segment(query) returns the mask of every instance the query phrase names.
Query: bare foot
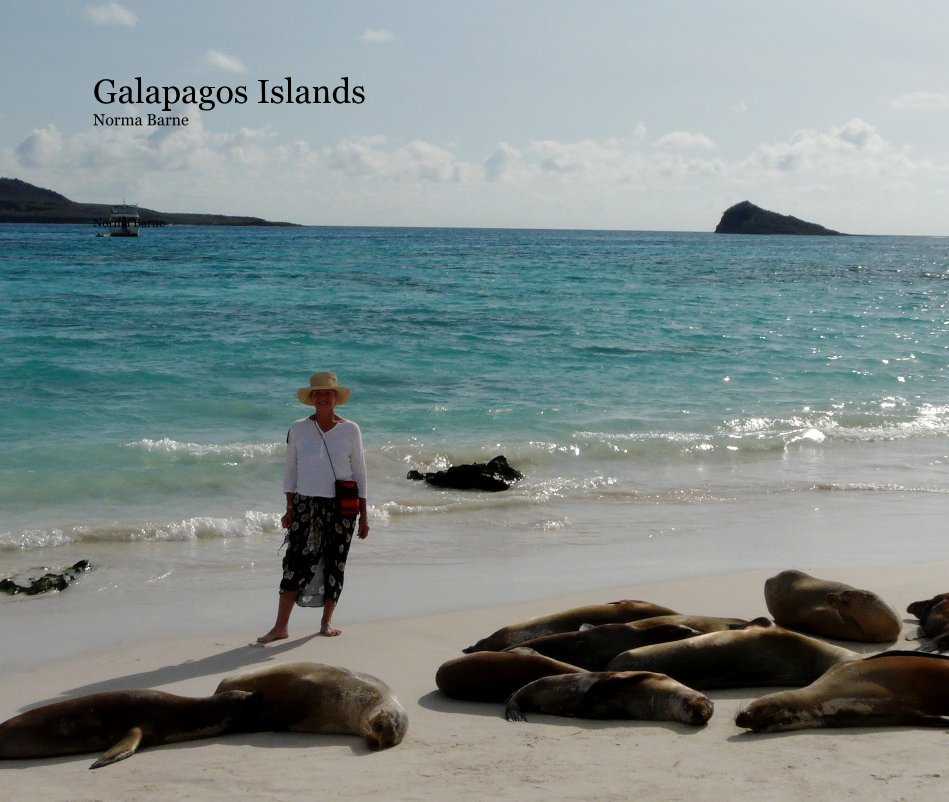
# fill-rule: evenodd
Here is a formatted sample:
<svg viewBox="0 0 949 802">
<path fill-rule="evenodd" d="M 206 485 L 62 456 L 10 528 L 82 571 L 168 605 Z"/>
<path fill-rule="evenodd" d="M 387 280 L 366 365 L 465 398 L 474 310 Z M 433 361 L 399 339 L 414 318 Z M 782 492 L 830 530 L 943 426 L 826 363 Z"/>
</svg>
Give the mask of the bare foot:
<svg viewBox="0 0 949 802">
<path fill-rule="evenodd" d="M 335 628 L 329 625 L 323 625 L 320 630 L 320 634 L 324 636 L 333 637 L 341 635 L 341 630 Z"/>
<path fill-rule="evenodd" d="M 264 645 L 274 641 L 288 638 L 288 631 L 283 631 L 272 630 L 255 640 L 257 644 Z"/>
</svg>

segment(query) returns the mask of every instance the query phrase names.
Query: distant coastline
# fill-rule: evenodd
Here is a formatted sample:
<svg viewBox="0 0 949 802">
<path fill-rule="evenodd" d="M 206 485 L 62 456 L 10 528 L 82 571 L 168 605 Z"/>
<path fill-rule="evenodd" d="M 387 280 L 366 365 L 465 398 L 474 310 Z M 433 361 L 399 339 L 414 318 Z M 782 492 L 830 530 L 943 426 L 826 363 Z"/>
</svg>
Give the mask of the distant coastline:
<svg viewBox="0 0 949 802">
<path fill-rule="evenodd" d="M 98 219 L 108 219 L 113 204 L 96 204 L 75 202 L 54 191 L 36 186 L 15 178 L 0 178 L 0 223 L 92 224 Z M 228 226 L 297 226 L 293 223 L 269 221 L 258 217 L 199 213 L 174 213 L 158 211 L 139 206 L 138 210 L 143 220 L 159 220 L 167 224 L 179 225 Z"/>
</svg>

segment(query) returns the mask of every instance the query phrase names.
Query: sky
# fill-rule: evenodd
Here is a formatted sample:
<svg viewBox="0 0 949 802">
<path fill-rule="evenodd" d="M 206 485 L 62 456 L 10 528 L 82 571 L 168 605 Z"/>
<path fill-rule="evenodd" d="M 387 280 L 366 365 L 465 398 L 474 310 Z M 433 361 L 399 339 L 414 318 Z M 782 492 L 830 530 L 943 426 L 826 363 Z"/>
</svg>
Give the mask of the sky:
<svg viewBox="0 0 949 802">
<path fill-rule="evenodd" d="M 945 42 L 949 3 L 937 0 L 900 4 L 875 0 L 583 0 L 352 0 L 97 2 L 0 0 L 0 175 L 44 186 L 79 202 L 132 203 L 163 211 L 251 215 L 309 225 L 432 226 L 712 231 L 726 208 L 743 200 L 848 233 L 948 236 L 949 228 L 949 64 Z M 137 85 L 231 93 L 243 86 L 248 101 L 202 110 L 194 104 L 106 103 L 93 90 L 104 78 L 116 91 Z M 361 87 L 362 103 L 259 103 L 261 82 L 281 86 L 289 76 L 294 87 Z M 96 125 L 96 115 L 147 119 L 148 114 L 188 118 L 188 126 Z"/>
</svg>

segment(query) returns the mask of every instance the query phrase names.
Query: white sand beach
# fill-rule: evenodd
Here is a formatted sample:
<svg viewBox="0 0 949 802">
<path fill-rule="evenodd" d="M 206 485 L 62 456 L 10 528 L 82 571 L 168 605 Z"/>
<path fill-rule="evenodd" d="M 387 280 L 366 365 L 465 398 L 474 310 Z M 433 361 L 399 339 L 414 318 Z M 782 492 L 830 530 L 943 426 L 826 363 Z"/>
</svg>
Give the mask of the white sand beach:
<svg viewBox="0 0 949 802">
<path fill-rule="evenodd" d="M 345 633 L 339 638 L 313 637 L 306 614 L 298 610 L 290 640 L 263 649 L 247 646 L 247 638 L 233 633 L 184 639 L 160 638 L 9 668 L 0 681 L 0 718 L 5 719 L 40 703 L 113 688 L 154 688 L 195 696 L 211 694 L 221 677 L 268 664 L 302 660 L 335 664 L 376 675 L 391 686 L 410 714 L 409 732 L 401 746 L 372 754 L 358 737 L 271 733 L 236 735 L 147 749 L 120 763 L 88 772 L 94 755 L 1 763 L 3 797 L 69 800 L 261 800 L 336 799 L 441 800 L 451 799 L 550 800 L 823 799 L 887 800 L 937 798 L 946 790 L 946 732 L 934 728 L 864 728 L 751 736 L 734 725 L 737 708 L 769 690 L 711 691 L 716 710 L 708 726 L 698 729 L 675 723 L 592 721 L 529 714 L 527 723 L 507 723 L 502 705 L 459 702 L 443 696 L 435 687 L 435 669 L 470 643 L 505 624 L 580 604 L 627 598 L 647 599 L 683 612 L 745 617 L 767 614 L 762 589 L 769 572 L 749 572 L 605 589 L 572 596 L 411 618 L 346 624 L 341 605 L 339 619 Z M 924 565 L 825 571 L 810 565 L 812 573 L 874 590 L 902 614 L 909 602 L 947 590 L 948 562 Z M 916 628 L 905 614 L 904 637 Z M 881 651 L 878 646 L 858 645 L 860 651 Z M 901 639 L 894 648 L 915 648 Z"/>
</svg>

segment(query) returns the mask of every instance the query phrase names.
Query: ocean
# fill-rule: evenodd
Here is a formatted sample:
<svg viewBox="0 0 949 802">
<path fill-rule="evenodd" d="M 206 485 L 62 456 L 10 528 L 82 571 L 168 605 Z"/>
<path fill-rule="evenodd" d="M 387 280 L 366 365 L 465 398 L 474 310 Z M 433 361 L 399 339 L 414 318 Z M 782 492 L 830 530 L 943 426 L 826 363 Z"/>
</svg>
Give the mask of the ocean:
<svg viewBox="0 0 949 802">
<path fill-rule="evenodd" d="M 2 225 L 0 234 L 0 575 L 21 577 L 88 558 L 94 568 L 61 597 L 116 599 L 191 594 L 202 609 L 211 595 L 278 580 L 283 443 L 290 422 L 308 413 L 294 395 L 316 370 L 334 370 L 354 394 L 340 412 L 360 424 L 368 454 L 372 535 L 352 549 L 353 576 L 380 578 L 421 567 L 433 583 L 426 610 L 452 605 L 464 593 L 501 602 L 520 593 L 575 590 L 686 575 L 770 567 L 949 559 L 941 526 L 906 526 L 905 510 L 942 521 L 949 505 L 949 239 L 912 237 L 762 237 L 692 233 L 481 229 L 172 227 L 144 230 L 138 239 L 96 237 L 92 226 Z M 405 479 L 407 474 L 500 455 L 526 475 L 512 490 L 496 494 L 442 491 Z M 867 519 L 893 530 L 883 543 L 863 544 Z M 570 570 L 552 573 L 546 556 L 566 550 Z M 392 590 L 374 614 L 401 611 Z M 0 597 L 0 608 L 38 601 Z M 451 588 L 438 584 L 450 565 Z"/>
</svg>

